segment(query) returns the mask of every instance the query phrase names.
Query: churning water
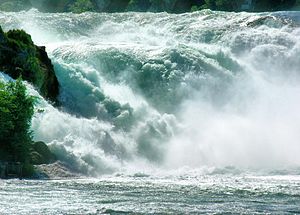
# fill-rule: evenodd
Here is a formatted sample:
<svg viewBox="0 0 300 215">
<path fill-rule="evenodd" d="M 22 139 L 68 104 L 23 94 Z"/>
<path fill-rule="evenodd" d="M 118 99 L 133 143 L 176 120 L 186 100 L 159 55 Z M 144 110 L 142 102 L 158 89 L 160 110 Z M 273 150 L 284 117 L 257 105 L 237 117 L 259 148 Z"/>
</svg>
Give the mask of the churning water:
<svg viewBox="0 0 300 215">
<path fill-rule="evenodd" d="M 0 214 L 26 214 L 30 215 L 49 214 L 115 214 L 300 214 L 300 176 L 244 176 L 222 175 L 210 175 L 200 176 L 191 172 L 187 175 L 158 176 L 113 176 L 96 179 L 60 180 L 42 181 L 0 181 L 0 194 L 1 198 L 0 209 Z"/>
<path fill-rule="evenodd" d="M 208 212 L 263 213 L 275 211 L 282 213 L 300 213 L 300 205 L 300 142 L 300 12 L 259 13 L 233 13 L 204 11 L 179 15 L 144 13 L 101 14 L 97 13 L 71 14 L 47 14 L 32 10 L 28 12 L 10 13 L 0 13 L 0 23 L 4 29 L 21 28 L 27 31 L 38 45 L 45 45 L 55 67 L 56 74 L 60 83 L 60 100 L 62 107 L 56 108 L 41 98 L 38 108 L 45 110 L 35 114 L 32 125 L 36 140 L 44 140 L 56 152 L 59 158 L 83 174 L 101 179 L 56 181 L 13 181 L 1 182 L 2 213 L 30 212 L 55 214 L 108 213 L 189 213 Z M 25 201 L 24 207 L 12 206 L 17 201 Z M 25 193 L 23 198 L 16 197 L 21 192 Z"/>
</svg>

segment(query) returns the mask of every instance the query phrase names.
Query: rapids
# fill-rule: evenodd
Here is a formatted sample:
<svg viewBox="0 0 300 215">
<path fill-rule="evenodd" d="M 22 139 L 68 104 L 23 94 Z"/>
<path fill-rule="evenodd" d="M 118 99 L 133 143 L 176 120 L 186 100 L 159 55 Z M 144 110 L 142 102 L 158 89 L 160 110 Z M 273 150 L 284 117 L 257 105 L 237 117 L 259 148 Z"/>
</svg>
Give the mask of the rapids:
<svg viewBox="0 0 300 215">
<path fill-rule="evenodd" d="M 56 108 L 40 97 L 38 108 L 43 110 L 36 113 L 32 122 L 35 140 L 45 141 L 55 151 L 59 158 L 73 166 L 76 170 L 88 175 L 96 176 L 118 172 L 143 172 L 172 171 L 176 169 L 203 169 L 209 173 L 222 169 L 232 171 L 279 171 L 283 169 L 299 172 L 300 160 L 300 82 L 300 12 L 254 13 L 234 13 L 205 11 L 176 15 L 161 13 L 117 13 L 49 14 L 31 10 L 27 12 L 9 13 L 0 12 L 0 23 L 4 30 L 16 28 L 23 29 L 32 35 L 33 41 L 39 45 L 44 45 L 55 67 L 55 71 L 60 83 L 60 107 Z M 34 95 L 38 95 L 30 85 L 27 86 Z"/>
</svg>

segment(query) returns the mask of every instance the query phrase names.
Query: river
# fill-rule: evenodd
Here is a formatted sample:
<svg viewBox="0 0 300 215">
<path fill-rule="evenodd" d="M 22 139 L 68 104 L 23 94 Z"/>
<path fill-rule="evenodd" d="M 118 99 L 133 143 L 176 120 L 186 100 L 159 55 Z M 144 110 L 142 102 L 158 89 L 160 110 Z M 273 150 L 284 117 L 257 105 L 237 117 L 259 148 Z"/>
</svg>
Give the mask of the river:
<svg viewBox="0 0 300 215">
<path fill-rule="evenodd" d="M 50 180 L 16 180 L 0 181 L 1 214 L 103 214 L 135 213 L 139 214 L 194 213 L 268 213 L 293 214 L 300 213 L 300 96 L 300 12 L 243 13 L 213 12 L 209 10 L 182 14 L 154 13 L 85 13 L 81 14 L 63 13 L 42 13 L 35 10 L 15 13 L 0 12 L 0 23 L 4 30 L 16 28 L 27 30 L 36 44 L 45 46 L 54 66 L 60 85 L 59 101 L 62 107 L 56 108 L 40 97 L 36 113 L 32 121 L 33 139 L 45 141 L 60 159 L 85 177 L 78 179 Z M 30 93 L 39 96 L 29 84 Z"/>
</svg>

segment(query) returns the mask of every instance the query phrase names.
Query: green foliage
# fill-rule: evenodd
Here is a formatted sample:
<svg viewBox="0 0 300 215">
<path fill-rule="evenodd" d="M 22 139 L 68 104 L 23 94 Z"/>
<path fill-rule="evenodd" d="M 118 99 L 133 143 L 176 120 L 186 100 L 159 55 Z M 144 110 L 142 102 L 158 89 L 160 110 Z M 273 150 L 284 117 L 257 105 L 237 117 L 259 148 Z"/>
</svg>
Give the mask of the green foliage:
<svg viewBox="0 0 300 215">
<path fill-rule="evenodd" d="M 26 89 L 20 78 L 16 82 L 0 83 L 0 148 L 2 159 L 10 161 L 28 162 L 30 154 L 29 155 L 32 139 L 32 132 L 30 131 L 31 121 L 34 111 L 35 98 L 27 94 Z"/>
<path fill-rule="evenodd" d="M 300 10 L 300 0 L 296 0 L 296 2 L 293 8 L 291 9 L 294 10 Z"/>
<path fill-rule="evenodd" d="M 31 36 L 24 31 L 22 30 L 11 30 L 7 32 L 6 35 L 10 40 L 18 41 L 20 45 L 26 46 L 31 45 L 33 46 L 34 45 L 32 41 Z"/>
<path fill-rule="evenodd" d="M 236 2 L 238 1 L 228 0 L 216 0 L 216 9 L 219 10 L 229 11 L 233 11 L 238 9 L 240 5 Z"/>
<path fill-rule="evenodd" d="M 0 70 L 8 74 L 15 79 L 21 76 L 25 80 L 31 82 L 39 91 L 43 96 L 50 99 L 56 103 L 56 97 L 58 94 L 58 82 L 54 72 L 53 66 L 50 59 L 49 59 L 44 47 L 40 47 L 35 45 L 32 40 L 29 34 L 22 30 L 11 30 L 4 34 L 0 26 Z"/>
<path fill-rule="evenodd" d="M 11 96 L 9 92 L 5 90 L 7 86 L 4 83 L 0 82 L 0 145 L 3 141 L 4 137 L 8 136 L 9 135 L 9 131 L 13 129 L 12 114 L 10 110 L 12 109 Z"/>
<path fill-rule="evenodd" d="M 23 165 L 22 172 L 22 176 L 25 177 L 29 177 L 33 176 L 34 172 L 35 172 L 34 169 L 33 165 L 28 161 L 26 161 Z"/>
<path fill-rule="evenodd" d="M 203 9 L 210 9 L 215 10 L 216 9 L 216 5 L 215 0 L 205 0 L 205 4 L 204 4 L 200 7 Z"/>
<path fill-rule="evenodd" d="M 106 9 L 107 12 L 122 12 L 126 11 L 127 8 L 130 1 L 131 0 L 110 0 L 107 8 Z M 146 1 L 148 0 L 144 0 Z"/>
<path fill-rule="evenodd" d="M 255 10 L 258 11 L 272 11 L 283 10 L 287 10 L 291 9 L 298 4 L 296 0 L 258 0 L 257 2 L 256 0 Z"/>
<path fill-rule="evenodd" d="M 244 0 L 107 0 L 103 1 L 93 0 L 44 0 L 34 6 L 39 5 L 39 10 L 50 12 L 63 12 L 67 11 L 69 12 L 80 13 L 88 11 L 113 12 L 136 11 L 145 11 L 160 12 L 165 11 L 175 13 L 194 11 L 201 9 L 206 9 L 226 11 L 237 11 L 241 10 L 241 6 L 244 2 Z M 299 0 L 256 0 L 254 11 L 294 10 L 300 8 Z M 32 7 L 30 0 L 0 0 L 0 10 L 11 11 L 18 11 Z"/>
<path fill-rule="evenodd" d="M 8 64 L 10 68 L 4 68 L 3 71 L 12 70 L 10 74 L 14 79 L 22 75 L 22 77 L 36 85 L 40 89 L 42 85 L 43 76 L 43 72 L 40 67 L 39 60 L 37 57 L 37 51 L 35 46 L 32 41 L 31 36 L 22 30 L 10 30 L 5 34 L 6 38 L 6 45 L 11 49 L 4 49 L 3 57 L 0 61 L 0 65 Z"/>
<path fill-rule="evenodd" d="M 46 12 L 64 12 L 69 11 L 66 9 L 68 9 L 67 5 L 70 3 L 74 3 L 76 1 L 74 0 L 42 0 L 44 1 L 40 1 L 40 5 L 39 6 L 35 5 L 37 6 L 39 10 Z"/>
<path fill-rule="evenodd" d="M 34 112 L 34 106 L 36 102 L 36 98 L 27 94 L 26 88 L 21 79 L 21 77 L 14 82 L 5 83 L 0 81 L 0 158 L 2 161 L 15 162 L 20 162 L 22 165 L 22 177 L 31 177 L 34 173 L 34 169 L 33 164 L 43 164 L 52 162 L 56 160 L 56 156 L 51 152 L 46 144 L 42 142 L 37 142 L 33 143 L 32 139 L 31 122 Z"/>
<path fill-rule="evenodd" d="M 199 8 L 203 9 L 207 9 L 223 11 L 235 11 L 240 10 L 241 5 L 242 1 L 238 0 L 205 0 L 205 3 Z"/>
<path fill-rule="evenodd" d="M 0 10 L 5 11 L 17 11 L 26 10 L 30 9 L 32 5 L 31 4 L 29 0 L 4 0 L 0 1 Z"/>
<path fill-rule="evenodd" d="M 151 5 L 149 9 L 150 11 L 154 12 L 158 12 L 169 11 L 169 8 L 167 8 L 164 0 L 150 0 Z"/>
<path fill-rule="evenodd" d="M 191 8 L 191 12 L 194 12 L 199 10 L 199 8 L 195 5 L 194 4 Z"/>
<path fill-rule="evenodd" d="M 76 13 L 82 13 L 88 11 L 94 11 L 95 9 L 94 5 L 93 4 L 90 0 L 76 0 L 74 3 L 69 6 L 69 11 Z"/>
<path fill-rule="evenodd" d="M 130 0 L 129 4 L 128 2 L 127 10 L 130 11 L 147 11 L 150 6 L 151 5 L 149 0 Z"/>
</svg>

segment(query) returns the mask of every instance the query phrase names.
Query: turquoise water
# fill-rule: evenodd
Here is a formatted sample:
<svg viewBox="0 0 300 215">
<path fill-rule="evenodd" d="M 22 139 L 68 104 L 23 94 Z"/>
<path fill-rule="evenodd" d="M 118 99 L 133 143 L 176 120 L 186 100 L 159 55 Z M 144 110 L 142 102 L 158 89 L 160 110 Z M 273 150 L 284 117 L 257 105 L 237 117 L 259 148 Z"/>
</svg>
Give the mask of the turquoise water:
<svg viewBox="0 0 300 215">
<path fill-rule="evenodd" d="M 300 191 L 299 187 L 300 145 L 300 72 L 300 12 L 254 13 L 233 13 L 205 11 L 184 14 L 150 13 L 118 13 L 48 14 L 32 10 L 27 12 L 11 13 L 0 12 L 0 23 L 3 29 L 22 28 L 31 34 L 35 43 L 45 46 L 54 65 L 56 74 L 60 83 L 59 108 L 53 106 L 41 97 L 37 108 L 45 110 L 34 115 L 32 126 L 35 140 L 45 141 L 62 162 L 66 163 L 73 171 L 88 178 L 61 180 L 16 180 L 0 181 L 0 214 L 168 214 L 197 214 L 201 213 L 218 214 L 300 214 Z M 30 93 L 40 96 L 31 85 L 27 84 Z"/>
<path fill-rule="evenodd" d="M 198 176 L 194 175 L 168 176 L 161 177 L 145 176 L 141 177 L 131 176 L 107 176 L 97 179 L 81 179 L 59 180 L 44 181 L 26 180 L 20 181 L 16 180 L 0 181 L 1 214 L 300 214 L 300 177 L 287 175 L 279 176 L 260 176 L 238 175 L 230 175 L 208 175 Z"/>
</svg>

